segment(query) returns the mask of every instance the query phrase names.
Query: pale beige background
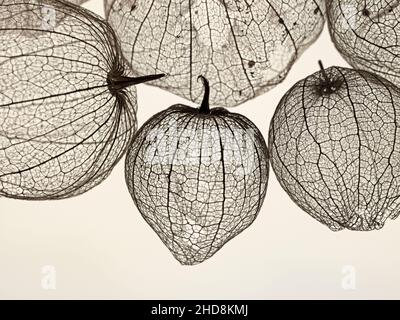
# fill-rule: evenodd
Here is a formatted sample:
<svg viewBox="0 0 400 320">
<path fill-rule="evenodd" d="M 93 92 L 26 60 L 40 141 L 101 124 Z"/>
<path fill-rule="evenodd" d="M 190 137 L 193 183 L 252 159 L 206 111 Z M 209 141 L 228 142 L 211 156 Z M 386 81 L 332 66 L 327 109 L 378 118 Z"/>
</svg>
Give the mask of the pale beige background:
<svg viewBox="0 0 400 320">
<path fill-rule="evenodd" d="M 271 173 L 267 197 L 259 217 L 251 227 L 229 243 L 211 259 L 200 265 L 192 267 L 181 267 L 137 212 L 125 185 L 122 161 L 102 185 L 77 198 L 54 202 L 27 202 L 0 198 L 0 298 L 89 298 L 186 299 L 198 298 L 215 299 L 318 298 L 400 298 L 400 221 L 388 221 L 384 229 L 378 232 L 358 233 L 347 231 L 334 233 L 308 216 L 293 204 Z M 346 64 L 332 46 L 326 29 L 318 42 L 300 58 L 285 82 L 272 91 L 235 109 L 255 122 L 266 137 L 273 112 L 283 94 L 296 82 L 318 69 L 317 60 L 322 58 L 326 66 Z M 173 104 L 186 101 L 159 89 L 142 85 L 138 87 L 140 125 L 153 114 Z M 42 286 L 42 268 L 48 265 L 55 267 L 57 281 L 55 290 L 45 290 Z M 346 266 L 355 271 L 355 290 L 345 290 L 342 286 L 343 278 L 348 276 Z M 91 0 L 86 7 L 102 14 L 102 0 Z"/>
</svg>

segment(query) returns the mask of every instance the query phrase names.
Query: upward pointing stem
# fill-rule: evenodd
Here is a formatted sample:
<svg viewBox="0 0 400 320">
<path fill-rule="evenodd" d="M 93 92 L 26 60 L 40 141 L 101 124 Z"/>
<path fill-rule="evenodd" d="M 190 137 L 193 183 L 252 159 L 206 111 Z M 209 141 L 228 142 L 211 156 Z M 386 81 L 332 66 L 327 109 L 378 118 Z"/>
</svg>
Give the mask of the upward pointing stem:
<svg viewBox="0 0 400 320">
<path fill-rule="evenodd" d="M 209 99 L 210 93 L 210 89 L 208 80 L 203 76 L 199 76 L 198 79 L 201 79 L 203 83 L 204 87 L 204 94 L 202 103 L 200 107 L 200 113 L 206 114 L 210 113 Z"/>
<path fill-rule="evenodd" d="M 328 76 L 321 60 L 318 61 L 318 62 L 323 76 L 325 80 L 327 83 L 331 82 L 330 78 Z"/>
</svg>

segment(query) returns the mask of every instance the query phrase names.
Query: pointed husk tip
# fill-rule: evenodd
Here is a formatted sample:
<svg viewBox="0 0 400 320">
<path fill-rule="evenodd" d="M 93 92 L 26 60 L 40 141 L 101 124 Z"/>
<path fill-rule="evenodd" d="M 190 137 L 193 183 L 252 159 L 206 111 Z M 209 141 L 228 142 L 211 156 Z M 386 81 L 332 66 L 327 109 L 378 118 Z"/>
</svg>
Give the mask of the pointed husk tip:
<svg viewBox="0 0 400 320">
<path fill-rule="evenodd" d="M 166 74 L 156 74 L 154 75 L 149 75 L 137 77 L 129 77 L 123 76 L 111 77 L 108 79 L 109 87 L 112 89 L 110 90 L 119 91 L 131 86 L 156 80 L 163 78 Z"/>
</svg>

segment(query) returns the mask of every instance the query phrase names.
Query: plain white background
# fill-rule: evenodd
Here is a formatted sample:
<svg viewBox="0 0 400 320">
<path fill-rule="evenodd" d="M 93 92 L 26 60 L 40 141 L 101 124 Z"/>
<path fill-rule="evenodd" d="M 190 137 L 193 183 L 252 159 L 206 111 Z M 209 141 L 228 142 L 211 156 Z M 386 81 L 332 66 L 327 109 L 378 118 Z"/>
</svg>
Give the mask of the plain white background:
<svg viewBox="0 0 400 320">
<path fill-rule="evenodd" d="M 88 193 L 72 199 L 52 202 L 29 202 L 0 198 L 0 298 L 77 298 L 191 299 L 339 298 L 343 299 L 366 298 L 400 298 L 400 221 L 388 221 L 383 230 L 367 233 L 344 231 L 335 233 L 312 219 L 292 202 L 279 185 L 271 171 L 268 193 L 260 215 L 252 226 L 228 244 L 211 259 L 195 267 L 182 267 L 172 256 L 137 211 L 125 185 L 123 160 L 105 182 Z M 297 62 L 285 82 L 266 94 L 232 110 L 244 114 L 255 123 L 267 138 L 269 123 L 280 98 L 297 81 L 318 70 L 317 59 L 322 59 L 326 67 L 331 65 L 348 66 L 333 47 L 326 28 L 321 37 Z M 177 103 L 193 104 L 157 88 L 142 85 L 138 87 L 139 125 L 155 113 Z M 85 6 L 102 15 L 102 0 L 92 0 Z M 54 270 L 55 290 L 44 286 L 49 275 L 48 270 Z"/>
</svg>

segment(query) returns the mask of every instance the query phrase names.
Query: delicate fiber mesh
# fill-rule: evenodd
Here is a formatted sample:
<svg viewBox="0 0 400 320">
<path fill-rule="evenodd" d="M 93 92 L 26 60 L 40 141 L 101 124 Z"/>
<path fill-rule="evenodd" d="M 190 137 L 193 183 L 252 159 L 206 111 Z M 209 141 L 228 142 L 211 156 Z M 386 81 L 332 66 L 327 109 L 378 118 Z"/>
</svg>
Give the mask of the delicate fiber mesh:
<svg viewBox="0 0 400 320">
<path fill-rule="evenodd" d="M 294 202 L 313 217 L 333 230 L 347 229 L 365 231 L 382 228 L 387 218 L 395 218 L 399 215 L 400 195 L 400 131 L 398 127 L 400 120 L 400 90 L 382 78 L 365 71 L 334 67 L 326 70 L 329 83 L 325 80 L 323 73 L 319 72 L 297 83 L 282 99 L 271 122 L 269 140 L 272 167 L 280 183 Z"/>
<path fill-rule="evenodd" d="M 105 0 L 106 17 L 120 38 L 124 55 L 137 75 L 157 73 L 165 73 L 169 76 L 153 84 L 193 101 L 200 102 L 202 95 L 202 87 L 197 81 L 197 75 L 204 75 L 213 87 L 209 103 L 214 106 L 231 107 L 238 105 L 263 93 L 282 82 L 300 54 L 316 40 L 323 28 L 325 6 L 323 0 L 234 0 Z"/>
<path fill-rule="evenodd" d="M 139 210 L 146 221 L 151 226 L 178 261 L 185 265 L 191 265 L 200 263 L 214 255 L 224 244 L 248 227 L 255 219 L 262 205 L 266 192 L 268 177 L 268 151 L 261 133 L 248 119 L 240 115 L 214 109 L 210 115 L 202 115 L 195 109 L 179 105 L 170 108 L 154 116 L 141 128 L 128 152 L 126 160 L 126 179 L 129 190 Z"/>
<path fill-rule="evenodd" d="M 329 23 L 329 27 L 332 39 L 338 49 L 347 62 L 355 68 L 366 70 L 384 77 L 397 85 L 400 85 L 400 0 L 390 0 L 386 1 L 378 0 L 370 0 L 366 1 L 354 0 L 328 0 L 328 7 L 327 14 Z"/>
<path fill-rule="evenodd" d="M 123 154 L 136 128 L 136 92 L 134 88 L 118 92 L 109 90 L 109 75 L 122 75 L 124 71 L 119 46 L 113 31 L 101 18 L 82 8 L 57 1 L 9 0 L 0 0 L 0 195 L 23 199 L 58 199 L 78 195 L 95 186 L 108 176 L 113 167 Z M 44 8 L 49 8 L 61 19 L 59 24 L 54 25 L 43 19 Z"/>
</svg>

